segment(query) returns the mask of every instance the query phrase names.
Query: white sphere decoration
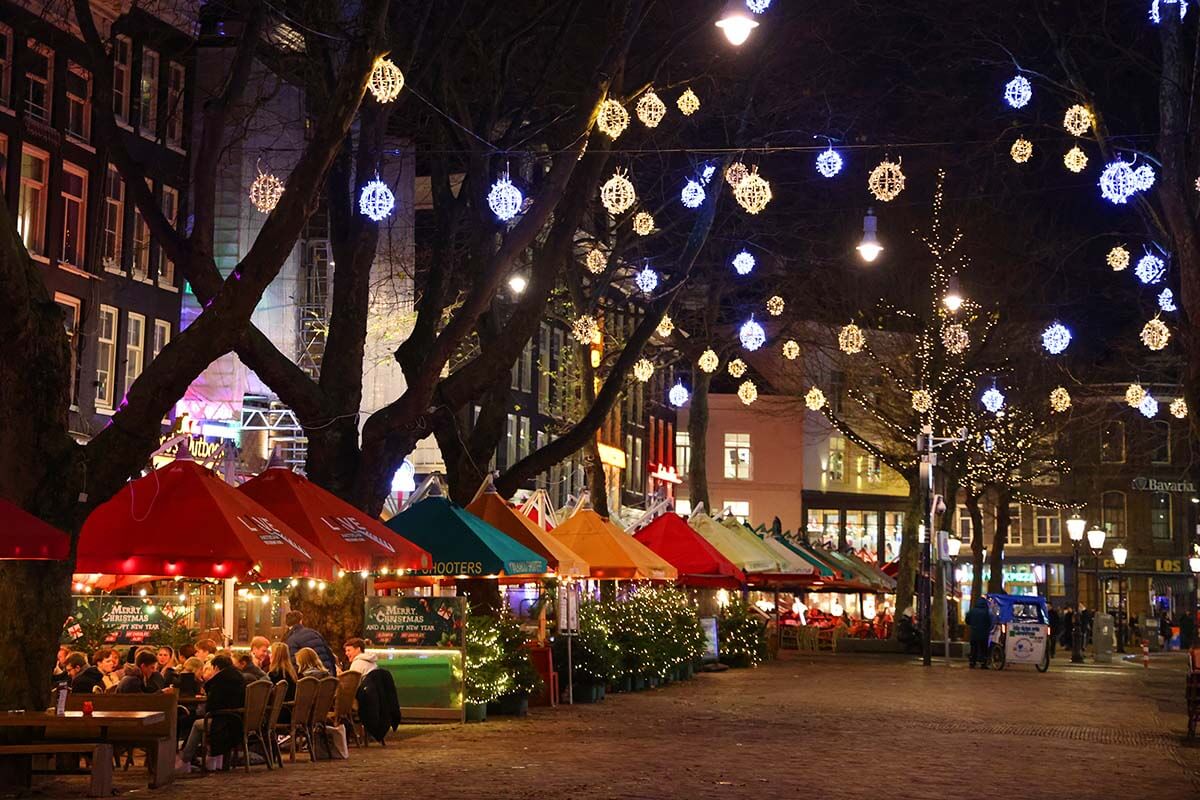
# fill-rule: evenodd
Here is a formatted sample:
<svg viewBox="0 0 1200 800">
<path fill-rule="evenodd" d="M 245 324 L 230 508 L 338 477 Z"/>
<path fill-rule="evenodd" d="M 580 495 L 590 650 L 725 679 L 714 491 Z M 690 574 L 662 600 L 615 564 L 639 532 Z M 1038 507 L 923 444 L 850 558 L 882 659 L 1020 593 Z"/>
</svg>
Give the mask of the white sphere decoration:
<svg viewBox="0 0 1200 800">
<path fill-rule="evenodd" d="M 1165 262 L 1159 257 L 1153 254 L 1147 253 L 1139 259 L 1134 270 L 1135 275 L 1142 284 L 1151 285 L 1161 282 L 1165 276 L 1166 268 Z"/>
<path fill-rule="evenodd" d="M 1172 289 L 1165 289 L 1158 295 L 1157 300 L 1160 310 L 1167 312 L 1175 312 L 1177 309 Z"/>
<path fill-rule="evenodd" d="M 1070 171 L 1077 174 L 1082 172 L 1086 167 L 1088 163 L 1088 159 L 1086 154 L 1079 146 L 1075 146 L 1064 155 L 1064 166 Z"/>
<path fill-rule="evenodd" d="M 739 358 L 735 358 L 727 364 L 727 370 L 730 375 L 735 378 L 739 378 L 743 376 L 747 370 L 747 366 L 745 362 Z"/>
<path fill-rule="evenodd" d="M 933 403 L 931 393 L 924 389 L 919 389 L 912 392 L 911 397 L 911 403 L 913 410 L 920 414 L 928 413 L 932 409 Z"/>
<path fill-rule="evenodd" d="M 984 407 L 990 412 L 994 414 L 1003 409 L 1005 402 L 1005 397 L 997 388 L 993 387 L 983 393 L 981 400 Z"/>
<path fill-rule="evenodd" d="M 637 380 L 641 382 L 646 382 L 652 377 L 655 369 L 653 362 L 646 358 L 641 358 L 635 364 L 633 368 L 634 375 Z"/>
<path fill-rule="evenodd" d="M 637 102 L 635 110 L 640 121 L 648 128 L 656 128 L 666 114 L 666 106 L 653 89 L 648 89 Z"/>
<path fill-rule="evenodd" d="M 732 260 L 732 264 L 738 275 L 746 275 L 750 273 L 756 265 L 756 260 L 752 254 L 745 250 L 741 250 Z"/>
<path fill-rule="evenodd" d="M 952 354 L 960 354 L 966 350 L 970 344 L 970 337 L 968 332 L 962 324 L 956 323 L 945 326 L 942 332 L 942 341 L 943 345 L 948 352 Z"/>
<path fill-rule="evenodd" d="M 687 403 L 689 399 L 689 392 L 682 384 L 677 382 L 669 391 L 668 396 L 669 402 L 675 407 L 681 407 Z"/>
<path fill-rule="evenodd" d="M 746 0 L 747 9 L 756 14 L 763 14 L 770 6 L 772 0 Z"/>
<path fill-rule="evenodd" d="M 646 236 L 653 232 L 655 224 L 653 216 L 649 212 L 643 211 L 639 211 L 634 217 L 632 225 L 634 232 L 642 236 Z"/>
<path fill-rule="evenodd" d="M 725 171 L 725 178 L 730 187 L 734 188 L 749 175 L 749 171 L 743 162 L 738 161 L 731 164 Z"/>
<path fill-rule="evenodd" d="M 643 293 L 648 294 L 652 293 L 658 286 L 659 282 L 659 276 L 651 267 L 646 266 L 635 275 L 635 282 L 637 286 Z"/>
<path fill-rule="evenodd" d="M 675 325 L 669 315 L 664 315 L 656 329 L 657 334 L 661 337 L 665 338 L 670 336 L 675 329 Z"/>
<path fill-rule="evenodd" d="M 380 222 L 391 214 L 395 206 L 395 200 L 393 192 L 377 177 L 365 185 L 361 192 L 359 200 L 359 208 L 361 213 L 376 222 Z"/>
<path fill-rule="evenodd" d="M 1008 105 L 1013 108 L 1022 108 L 1028 104 L 1032 96 L 1032 86 L 1029 80 L 1021 75 L 1017 75 L 1006 84 L 1004 94 L 1004 98 Z"/>
<path fill-rule="evenodd" d="M 818 172 L 825 178 L 832 178 L 839 174 L 843 167 L 844 163 L 842 156 L 830 146 L 828 149 L 819 154 L 816 160 L 816 167 Z"/>
<path fill-rule="evenodd" d="M 601 187 L 601 202 L 611 214 L 616 215 L 623 213 L 633 206 L 636 201 L 636 193 L 633 185 L 619 168 Z"/>
<path fill-rule="evenodd" d="M 1159 24 L 1161 21 L 1161 6 L 1178 5 L 1180 10 L 1180 19 L 1185 18 L 1188 8 L 1188 0 L 1152 0 L 1149 11 L 1149 17 L 1153 24 Z"/>
<path fill-rule="evenodd" d="M 404 84 L 404 76 L 400 69 L 387 58 L 381 58 L 376 63 L 369 80 L 368 87 L 377 101 L 383 103 L 391 102 L 399 96 Z"/>
<path fill-rule="evenodd" d="M 982 440 L 982 443 L 984 451 L 989 453 L 993 451 L 995 447 L 995 441 L 993 437 L 990 433 L 985 433 Z"/>
<path fill-rule="evenodd" d="M 1102 197 L 1115 204 L 1126 204 L 1131 197 L 1139 190 L 1140 181 L 1130 163 L 1119 159 L 1107 164 L 1101 175 L 1099 182 Z"/>
<path fill-rule="evenodd" d="M 511 181 L 507 172 L 493 184 L 487 197 L 489 207 L 499 220 L 506 222 L 514 218 L 521 210 L 524 198 L 521 192 Z"/>
<path fill-rule="evenodd" d="M 681 112 L 686 116 L 690 116 L 700 109 L 700 99 L 689 86 L 680 96 L 677 101 L 677 106 Z"/>
<path fill-rule="evenodd" d="M 277 205 L 284 191 L 284 184 L 275 176 L 269 172 L 265 173 L 260 171 L 250 187 L 249 196 L 250 201 L 259 212 L 269 214 Z"/>
<path fill-rule="evenodd" d="M 1183 419 L 1187 417 L 1188 411 L 1186 400 L 1183 398 L 1177 398 L 1170 403 L 1169 410 L 1172 416 L 1178 419 Z"/>
<path fill-rule="evenodd" d="M 1170 337 L 1170 330 L 1161 320 L 1156 317 L 1147 322 L 1141 331 L 1140 338 L 1144 345 L 1153 351 L 1159 351 L 1163 349 L 1168 345 Z"/>
<path fill-rule="evenodd" d="M 698 365 L 701 370 L 708 374 L 715 372 L 719 365 L 719 358 L 713 349 L 707 348 L 698 359 Z"/>
<path fill-rule="evenodd" d="M 1111 249 L 1106 257 L 1106 261 L 1109 267 L 1114 271 L 1122 271 L 1129 267 L 1131 260 L 1131 254 L 1129 250 L 1122 246 L 1118 245 Z"/>
<path fill-rule="evenodd" d="M 1153 187 L 1156 177 L 1153 169 L 1149 164 L 1144 164 L 1133 170 L 1134 185 L 1136 190 L 1141 191 L 1146 191 Z"/>
<path fill-rule="evenodd" d="M 1147 418 L 1152 418 L 1156 416 L 1159 410 L 1159 402 L 1148 393 L 1142 399 L 1137 408 L 1143 416 Z"/>
<path fill-rule="evenodd" d="M 864 332 L 856 324 L 850 323 L 842 328 L 839 332 L 838 337 L 838 343 L 839 347 L 844 353 L 851 354 L 856 354 L 862 351 L 866 345 L 866 340 Z"/>
<path fill-rule="evenodd" d="M 707 186 L 716 170 L 716 166 L 712 164 L 706 164 L 703 169 L 701 175 L 701 184 Z"/>
<path fill-rule="evenodd" d="M 1071 406 L 1072 401 L 1068 390 L 1064 387 L 1060 386 L 1052 390 L 1049 396 L 1049 403 L 1053 413 L 1061 413 L 1067 411 Z"/>
<path fill-rule="evenodd" d="M 604 272 L 607 264 L 607 258 L 601 250 L 597 249 L 593 249 L 588 252 L 585 262 L 587 269 L 594 274 L 600 274 Z"/>
<path fill-rule="evenodd" d="M 1125 400 L 1128 405 L 1133 408 L 1137 408 L 1140 404 L 1146 395 L 1146 391 L 1140 384 L 1135 382 L 1129 385 L 1125 393 Z"/>
<path fill-rule="evenodd" d="M 696 180 L 689 179 L 681 192 L 681 202 L 685 207 L 693 209 L 700 207 L 706 199 L 706 193 L 702 185 Z"/>
<path fill-rule="evenodd" d="M 814 386 L 808 392 L 805 396 L 805 404 L 808 409 L 814 411 L 820 411 L 826 404 L 826 397 L 819 388 Z"/>
<path fill-rule="evenodd" d="M 750 405 L 757 400 L 758 394 L 755 384 L 751 381 L 747 380 L 740 385 L 737 391 L 737 395 L 742 402 L 746 405 Z"/>
<path fill-rule="evenodd" d="M 765 332 L 761 325 L 754 320 L 753 315 L 751 318 L 742 325 L 739 331 L 739 338 L 741 343 L 744 348 L 750 351 L 755 351 L 762 347 L 766 340 Z"/>
<path fill-rule="evenodd" d="M 596 340 L 600 331 L 598 322 L 595 318 L 587 314 L 583 314 L 576 318 L 572 325 L 572 335 L 580 344 L 589 344 Z"/>
<path fill-rule="evenodd" d="M 597 117 L 597 126 L 600 131 L 614 140 L 629 126 L 629 114 L 620 102 L 612 99 L 607 99 L 602 104 Z"/>
<path fill-rule="evenodd" d="M 800 345 L 794 340 L 789 339 L 782 344 L 782 353 L 785 358 L 789 360 L 795 360 L 800 354 Z"/>
<path fill-rule="evenodd" d="M 766 300 L 766 309 L 771 316 L 778 316 L 782 315 L 785 309 L 785 301 L 781 296 L 775 295 Z"/>
<path fill-rule="evenodd" d="M 1056 322 L 1044 329 L 1042 336 L 1042 343 L 1044 348 L 1053 355 L 1061 354 L 1067 348 L 1071 341 L 1072 335 L 1069 329 L 1060 323 Z"/>
<path fill-rule="evenodd" d="M 1094 119 L 1091 111 L 1083 105 L 1077 104 L 1070 107 L 1067 111 L 1064 117 L 1064 127 L 1068 132 L 1074 136 L 1082 136 L 1087 133 L 1094 123 Z"/>
<path fill-rule="evenodd" d="M 905 178 L 899 163 L 884 160 L 871 171 L 868 181 L 868 189 L 875 198 L 882 202 L 889 202 L 895 199 L 905 188 Z"/>
<path fill-rule="evenodd" d="M 773 197 L 769 182 L 764 179 L 759 175 L 757 166 L 751 168 L 750 173 L 735 187 L 734 194 L 736 200 L 747 213 L 755 215 L 764 210 Z"/>
</svg>

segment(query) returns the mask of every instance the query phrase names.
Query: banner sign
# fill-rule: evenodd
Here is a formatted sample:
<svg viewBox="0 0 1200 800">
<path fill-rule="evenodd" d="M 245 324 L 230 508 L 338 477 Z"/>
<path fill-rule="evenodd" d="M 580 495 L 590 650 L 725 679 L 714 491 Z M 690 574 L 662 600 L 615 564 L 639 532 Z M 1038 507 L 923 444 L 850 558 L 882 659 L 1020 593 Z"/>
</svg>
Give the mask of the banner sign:
<svg viewBox="0 0 1200 800">
<path fill-rule="evenodd" d="M 459 597 L 368 597 L 366 603 L 364 629 L 364 636 L 374 647 L 462 647 L 467 598 Z"/>
<path fill-rule="evenodd" d="M 64 625 L 60 641 L 69 644 L 84 639 L 86 627 L 97 627 L 105 632 L 103 642 L 107 645 L 141 645 L 155 642 L 162 625 L 177 622 L 185 623 L 195 611 L 188 606 L 180 603 L 176 597 L 76 597 L 73 612 Z"/>
</svg>

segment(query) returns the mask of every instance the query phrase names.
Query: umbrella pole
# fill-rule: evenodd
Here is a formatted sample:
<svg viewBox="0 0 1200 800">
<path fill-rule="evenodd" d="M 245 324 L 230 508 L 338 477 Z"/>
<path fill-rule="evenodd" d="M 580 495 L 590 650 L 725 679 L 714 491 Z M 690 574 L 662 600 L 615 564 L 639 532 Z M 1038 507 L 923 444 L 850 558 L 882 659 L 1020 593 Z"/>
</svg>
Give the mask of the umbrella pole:
<svg viewBox="0 0 1200 800">
<path fill-rule="evenodd" d="M 227 643 L 232 641 L 234 636 L 234 624 L 236 594 L 235 587 L 235 579 L 228 578 L 223 581 L 224 586 L 222 610 L 223 612 L 223 630 L 225 634 Z"/>
</svg>

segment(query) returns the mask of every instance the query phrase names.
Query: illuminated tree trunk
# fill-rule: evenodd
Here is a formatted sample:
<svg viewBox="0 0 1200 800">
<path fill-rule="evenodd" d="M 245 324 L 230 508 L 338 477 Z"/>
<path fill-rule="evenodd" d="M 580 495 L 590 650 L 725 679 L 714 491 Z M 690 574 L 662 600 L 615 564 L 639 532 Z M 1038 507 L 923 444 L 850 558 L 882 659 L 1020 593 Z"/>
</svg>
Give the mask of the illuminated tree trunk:
<svg viewBox="0 0 1200 800">
<path fill-rule="evenodd" d="M 982 510 L 979 503 L 979 493 L 969 486 L 966 492 L 966 503 L 972 526 L 972 538 L 971 547 L 973 574 L 970 602 L 972 606 L 982 596 L 983 582 L 984 525 Z"/>
</svg>

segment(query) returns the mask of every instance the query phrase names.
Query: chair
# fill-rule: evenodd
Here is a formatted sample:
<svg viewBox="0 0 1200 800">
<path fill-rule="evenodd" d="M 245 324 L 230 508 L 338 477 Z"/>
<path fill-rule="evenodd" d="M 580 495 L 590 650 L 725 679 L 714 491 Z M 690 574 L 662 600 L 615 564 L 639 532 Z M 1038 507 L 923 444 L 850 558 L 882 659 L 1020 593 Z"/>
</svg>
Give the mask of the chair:
<svg viewBox="0 0 1200 800">
<path fill-rule="evenodd" d="M 359 742 L 353 715 L 354 705 L 359 685 L 362 679 L 362 674 L 355 671 L 347 671 L 338 676 L 339 684 L 331 717 L 331 722 L 335 727 L 343 724 L 347 726 L 349 736 L 353 737 L 354 742 L 357 746 Z"/>
<path fill-rule="evenodd" d="M 107 741 L 118 746 L 130 745 L 144 749 L 147 755 L 146 766 L 150 776 L 150 789 L 169 784 L 173 778 L 177 742 L 178 696 L 174 691 L 145 694 L 93 694 L 71 693 L 67 699 L 67 710 L 80 711 L 84 702 L 91 702 L 96 711 L 161 711 L 165 715 L 162 722 L 133 731 L 125 732 L 109 731 Z M 47 729 L 45 738 L 52 739 L 59 736 L 51 729 Z M 99 737 L 101 731 L 97 725 L 94 736 Z"/>
<path fill-rule="evenodd" d="M 297 681 L 294 699 L 291 703 L 290 718 L 287 723 L 280 723 L 276 726 L 275 733 L 282 733 L 290 737 L 290 761 L 295 762 L 297 739 L 301 733 L 305 734 L 307 743 L 310 736 L 310 728 L 313 705 L 316 697 L 319 680 L 314 677 L 305 677 Z"/>
<path fill-rule="evenodd" d="M 330 675 L 320 679 L 312 708 L 308 729 L 308 737 L 310 760 L 316 760 L 315 750 L 313 746 L 313 737 L 318 733 L 323 737 L 327 746 L 327 752 L 331 752 L 331 742 L 326 727 L 327 720 L 334 708 L 335 701 L 340 687 L 340 681 L 335 677 Z"/>
<path fill-rule="evenodd" d="M 268 749 L 268 765 L 273 757 L 281 769 L 283 765 L 282 757 L 275 732 L 280 725 L 279 721 L 286 698 L 287 688 L 287 681 L 279 681 L 274 685 L 271 695 L 266 720 L 261 730 L 264 736 L 264 741 Z"/>
<path fill-rule="evenodd" d="M 267 740 L 263 733 L 268 707 L 274 688 L 268 680 L 258 680 L 248 684 L 245 688 L 245 703 L 241 714 L 243 734 L 242 745 L 234 747 L 230 754 L 231 759 L 240 748 L 246 772 L 249 772 L 250 760 L 250 741 L 255 738 L 262 747 L 262 752 L 268 769 L 272 769 L 271 754 Z"/>
</svg>

